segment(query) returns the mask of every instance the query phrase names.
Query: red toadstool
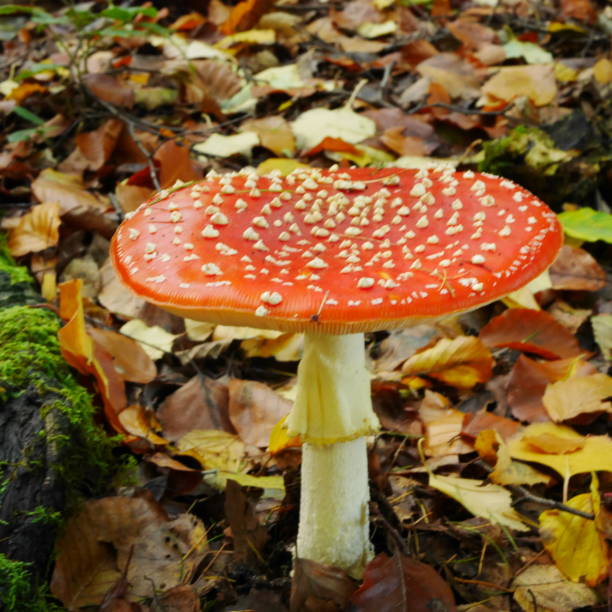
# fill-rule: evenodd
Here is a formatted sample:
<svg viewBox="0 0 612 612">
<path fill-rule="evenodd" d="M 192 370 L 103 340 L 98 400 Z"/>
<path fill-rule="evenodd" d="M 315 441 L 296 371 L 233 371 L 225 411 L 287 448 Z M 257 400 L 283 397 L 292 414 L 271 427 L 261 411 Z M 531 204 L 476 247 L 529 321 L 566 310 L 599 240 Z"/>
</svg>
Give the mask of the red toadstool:
<svg viewBox="0 0 612 612">
<path fill-rule="evenodd" d="M 552 264 L 563 238 L 556 216 L 535 196 L 508 180 L 489 175 L 442 168 L 414 170 L 388 169 L 299 169 L 285 177 L 278 175 L 258 176 L 252 169 L 226 175 L 210 174 L 205 181 L 159 193 L 122 224 L 112 240 L 111 255 L 120 279 L 141 297 L 181 316 L 220 323 L 305 332 L 304 354 L 298 370 L 298 394 L 287 427 L 303 438 L 302 489 L 297 556 L 340 567 L 359 577 L 370 556 L 366 437 L 379 426 L 372 409 L 364 355 L 363 332 L 404 326 L 481 306 L 522 287 Z"/>
</svg>

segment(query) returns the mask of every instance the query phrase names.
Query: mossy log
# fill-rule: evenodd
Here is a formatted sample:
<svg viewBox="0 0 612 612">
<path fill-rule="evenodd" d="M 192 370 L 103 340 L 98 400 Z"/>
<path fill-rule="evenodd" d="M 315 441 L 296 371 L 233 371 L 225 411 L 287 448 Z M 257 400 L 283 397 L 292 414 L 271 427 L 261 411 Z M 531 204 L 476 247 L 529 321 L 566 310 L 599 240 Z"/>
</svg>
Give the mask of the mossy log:
<svg viewBox="0 0 612 612">
<path fill-rule="evenodd" d="M 112 444 L 107 436 L 94 422 L 94 408 L 89 394 L 79 383 L 61 355 L 57 335 L 61 322 L 54 312 L 43 305 L 26 270 L 15 265 L 0 245 L 0 610 L 50 610 L 44 595 L 52 566 L 55 539 L 64 517 L 83 497 L 99 493 L 108 483 L 112 467 Z"/>
</svg>

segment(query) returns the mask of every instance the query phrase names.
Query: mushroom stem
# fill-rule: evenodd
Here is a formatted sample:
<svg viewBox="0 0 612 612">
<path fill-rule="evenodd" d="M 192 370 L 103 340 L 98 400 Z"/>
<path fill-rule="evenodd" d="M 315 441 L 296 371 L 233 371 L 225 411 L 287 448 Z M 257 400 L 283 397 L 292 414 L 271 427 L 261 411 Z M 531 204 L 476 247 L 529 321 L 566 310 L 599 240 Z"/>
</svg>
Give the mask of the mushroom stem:
<svg viewBox="0 0 612 612">
<path fill-rule="evenodd" d="M 360 577 L 372 553 L 368 537 L 369 520 L 368 505 L 369 496 L 366 441 L 364 436 L 378 430 L 378 420 L 372 409 L 369 376 L 365 366 L 364 334 L 334 335 L 306 334 L 303 357 L 298 370 L 297 394 L 294 408 L 287 422 L 289 433 L 301 435 L 305 443 L 303 447 L 300 519 L 297 546 L 297 556 L 345 569 L 353 577 Z"/>
</svg>

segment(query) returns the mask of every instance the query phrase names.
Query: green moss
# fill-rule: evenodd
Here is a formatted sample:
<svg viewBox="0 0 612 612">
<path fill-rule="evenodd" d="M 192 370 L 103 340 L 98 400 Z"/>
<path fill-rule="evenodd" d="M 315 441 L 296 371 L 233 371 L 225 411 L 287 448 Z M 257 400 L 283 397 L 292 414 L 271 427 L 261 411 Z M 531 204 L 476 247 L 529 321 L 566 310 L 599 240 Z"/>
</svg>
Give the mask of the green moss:
<svg viewBox="0 0 612 612">
<path fill-rule="evenodd" d="M 10 612 L 14 611 L 43 612 L 59 612 L 65 609 L 49 601 L 49 598 L 46 585 L 33 585 L 28 563 L 11 560 L 0 552 L 0 601 L 3 606 L 3 610 Z"/>
<path fill-rule="evenodd" d="M 5 235 L 0 234 L 0 272 L 5 272 L 9 277 L 11 284 L 22 283 L 26 283 L 32 286 L 32 279 L 29 274 L 27 269 L 23 266 L 17 266 L 8 253 Z"/>
</svg>

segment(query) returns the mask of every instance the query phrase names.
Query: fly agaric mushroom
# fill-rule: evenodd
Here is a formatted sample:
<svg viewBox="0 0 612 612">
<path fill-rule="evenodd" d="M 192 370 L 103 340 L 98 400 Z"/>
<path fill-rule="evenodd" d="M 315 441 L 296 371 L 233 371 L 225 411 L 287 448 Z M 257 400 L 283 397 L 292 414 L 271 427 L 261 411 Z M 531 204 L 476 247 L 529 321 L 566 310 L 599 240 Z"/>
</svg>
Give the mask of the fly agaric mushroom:
<svg viewBox="0 0 612 612">
<path fill-rule="evenodd" d="M 554 260 L 563 238 L 556 216 L 538 198 L 509 180 L 469 171 L 461 173 L 448 169 L 299 169 L 285 177 L 275 174 L 260 176 L 251 169 L 229 174 L 211 174 L 202 182 L 160 192 L 118 227 L 110 252 L 119 277 L 135 294 L 176 314 L 198 320 L 305 333 L 304 354 L 298 369 L 297 396 L 287 429 L 303 438 L 302 486 L 297 556 L 340 567 L 359 578 L 370 555 L 366 437 L 379 426 L 371 404 L 369 379 L 365 366 L 363 332 L 401 327 L 478 307 L 516 290 L 543 272 Z"/>
</svg>

